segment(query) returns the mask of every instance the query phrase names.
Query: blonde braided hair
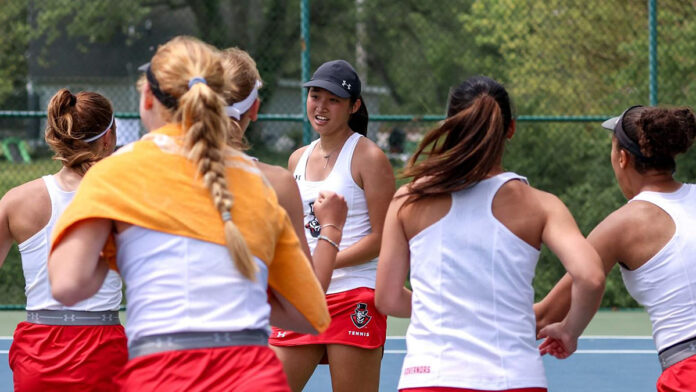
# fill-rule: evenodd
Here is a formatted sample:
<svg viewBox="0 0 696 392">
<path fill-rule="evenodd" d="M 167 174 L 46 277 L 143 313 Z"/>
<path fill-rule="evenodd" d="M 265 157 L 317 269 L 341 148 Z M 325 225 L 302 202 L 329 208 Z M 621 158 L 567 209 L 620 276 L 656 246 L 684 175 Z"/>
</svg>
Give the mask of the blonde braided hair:
<svg viewBox="0 0 696 392">
<path fill-rule="evenodd" d="M 224 151 L 231 124 L 225 113 L 225 101 L 221 94 L 224 86 L 222 60 L 218 50 L 192 37 L 177 37 L 160 47 L 151 62 L 151 70 L 158 82 L 161 90 L 176 98 L 178 106 L 173 113 L 173 121 L 181 125 L 185 136 L 184 148 L 188 150 L 188 157 L 195 165 L 212 197 L 213 203 L 223 218 L 226 246 L 240 273 L 252 282 L 258 269 L 240 231 L 231 218 L 231 211 L 234 201 L 233 195 L 229 190 L 226 176 Z M 204 82 L 189 85 L 189 81 L 197 77 L 203 78 Z"/>
</svg>

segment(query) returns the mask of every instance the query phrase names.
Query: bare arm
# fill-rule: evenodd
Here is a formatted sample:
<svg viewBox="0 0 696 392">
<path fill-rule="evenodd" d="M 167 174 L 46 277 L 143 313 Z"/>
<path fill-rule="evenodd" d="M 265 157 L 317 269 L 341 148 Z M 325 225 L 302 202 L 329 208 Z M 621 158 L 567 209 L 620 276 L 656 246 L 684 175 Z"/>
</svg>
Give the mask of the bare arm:
<svg viewBox="0 0 696 392">
<path fill-rule="evenodd" d="M 103 248 L 112 227 L 112 221 L 104 219 L 89 219 L 76 224 L 53 250 L 49 257 L 48 268 L 53 298 L 66 305 L 70 306 L 80 301 L 91 297 L 98 292 L 103 283 L 109 268 L 107 262 L 100 259 L 99 255 Z"/>
<path fill-rule="evenodd" d="M 292 175 L 289 171 L 278 166 L 269 165 L 258 161 L 257 165 L 269 181 L 274 189 L 278 199 L 278 203 L 284 208 L 288 215 L 300 242 L 301 247 L 308 259 L 311 260 L 311 256 L 304 232 L 304 227 L 302 203 L 301 198 L 297 184 Z"/>
<path fill-rule="evenodd" d="M 380 250 L 376 281 L 375 304 L 380 312 L 393 316 L 406 318 L 411 316 L 411 306 L 412 292 L 404 287 L 405 282 L 408 274 L 410 262 L 410 251 L 408 241 L 403 228 L 404 223 L 399 218 L 399 210 L 406 198 L 399 198 L 395 197 L 390 204 L 385 221 L 385 227 Z M 404 188 L 401 188 L 396 196 L 404 194 Z"/>
<path fill-rule="evenodd" d="M 10 231 L 9 224 L 9 203 L 7 195 L 0 200 L 0 266 L 1 268 L 8 254 L 14 239 Z"/>
<path fill-rule="evenodd" d="M 343 197 L 333 192 L 321 191 L 318 196 L 314 204 L 314 212 L 318 220 L 323 223 L 320 234 L 329 240 L 322 239 L 317 242 L 313 257 L 313 263 L 314 271 L 325 293 L 330 283 L 335 264 L 337 258 L 338 250 L 330 241 L 339 245 L 342 237 L 342 229 L 345 223 L 347 212 L 347 205 Z"/>
<path fill-rule="evenodd" d="M 271 288 L 268 298 L 269 303 L 271 307 L 270 318 L 270 324 L 283 329 L 294 331 L 300 333 L 305 333 L 316 334 L 318 332 L 304 316 L 286 299 L 274 290 Z"/>
<path fill-rule="evenodd" d="M 361 140 L 356 148 L 353 159 L 353 163 L 356 167 L 360 179 L 358 183 L 364 189 L 372 232 L 351 246 L 339 252 L 336 262 L 336 268 L 340 268 L 362 264 L 372 260 L 379 255 L 382 233 L 387 210 L 395 190 L 395 181 L 392 168 L 385 154 L 373 142 L 366 140 Z"/>
<path fill-rule="evenodd" d="M 620 210 L 613 213 L 606 218 L 597 226 L 592 231 L 587 238 L 588 241 L 598 254 L 602 262 L 605 276 L 609 273 L 618 261 L 618 250 L 623 237 L 621 233 L 624 229 L 622 228 L 621 217 L 623 214 Z M 535 304 L 534 308 L 537 319 L 537 331 L 552 323 L 561 321 L 565 318 L 570 307 L 573 278 L 567 272 L 556 285 L 539 303 Z"/>
<path fill-rule="evenodd" d="M 570 308 L 564 319 L 559 323 L 549 325 L 539 331 L 539 337 L 549 337 L 540 347 L 542 353 L 549 353 L 560 358 L 565 358 L 574 352 L 577 346 L 577 339 L 593 317 L 600 303 L 604 287 L 604 274 L 601 261 L 597 253 L 590 244 L 581 234 L 572 216 L 563 203 L 553 196 L 549 195 L 544 202 L 548 210 L 548 215 L 542 235 L 542 240 L 559 258 L 572 279 Z"/>
</svg>

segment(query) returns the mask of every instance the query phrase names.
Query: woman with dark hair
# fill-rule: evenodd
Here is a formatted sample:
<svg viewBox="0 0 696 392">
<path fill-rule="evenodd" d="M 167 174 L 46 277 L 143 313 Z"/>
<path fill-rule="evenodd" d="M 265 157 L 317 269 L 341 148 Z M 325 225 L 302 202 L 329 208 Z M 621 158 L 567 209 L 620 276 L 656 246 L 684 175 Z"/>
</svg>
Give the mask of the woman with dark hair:
<svg viewBox="0 0 696 392">
<path fill-rule="evenodd" d="M 696 297 L 696 229 L 696 186 L 679 182 L 673 176 L 676 167 L 675 156 L 688 150 L 696 138 L 696 119 L 691 109 L 633 106 L 620 116 L 607 120 L 602 126 L 612 131 L 611 163 L 619 187 L 629 202 L 611 214 L 595 227 L 587 238 L 599 254 L 604 265 L 604 272 L 608 274 L 617 263 L 628 291 L 636 301 L 646 308 L 652 323 L 653 337 L 663 371 L 657 383 L 657 391 L 693 391 L 696 385 Z M 566 275 L 544 299 L 535 305 L 538 329 L 565 317 L 571 297 L 572 278 Z"/>
<path fill-rule="evenodd" d="M 55 94 L 49 102 L 45 140 L 55 154 L 54 159 L 62 161 L 63 167 L 57 172 L 9 190 L 0 201 L 0 266 L 4 260 L 13 242 L 18 242 L 26 282 L 27 320 L 17 326 L 8 359 L 13 373 L 15 391 L 28 391 L 69 390 L 77 384 L 87 385 L 84 390 L 97 391 L 116 391 L 113 377 L 127 361 L 126 337 L 117 312 L 121 302 L 121 277 L 111 270 L 92 296 L 67 307 L 52 297 L 47 267 L 51 231 L 59 217 L 71 202 L 83 177 L 93 164 L 112 153 L 116 143 L 116 127 L 111 103 L 102 95 L 92 92 L 81 92 L 75 95 L 65 88 Z"/>
<path fill-rule="evenodd" d="M 393 172 L 386 156 L 376 144 L 364 136 L 367 131 L 368 113 L 361 94 L 361 81 L 352 66 L 344 60 L 334 60 L 321 65 L 304 86 L 308 88 L 307 115 L 312 126 L 320 138 L 291 154 L 288 165 L 299 186 L 304 211 L 305 231 L 310 249 L 314 252 L 320 242 L 326 242 L 338 250 L 334 269 L 326 296 L 332 321 L 327 331 L 317 336 L 311 336 L 274 328 L 270 341 L 282 362 L 292 389 L 297 392 L 302 389 L 319 363 L 328 359 L 334 391 L 378 391 L 382 350 L 386 337 L 386 317 L 378 312 L 374 306 L 375 278 L 384 217 L 395 187 Z M 348 205 L 348 216 L 343 227 L 319 220 L 313 210 L 317 196 L 322 191 L 332 191 L 344 197 Z M 343 231 L 341 242 L 333 241 L 329 236 Z"/>
<path fill-rule="evenodd" d="M 449 101 L 448 117 L 441 126 L 427 133 L 403 174 L 414 179 L 397 192 L 387 213 L 377 276 L 376 303 L 380 312 L 399 317 L 411 317 L 407 335 L 407 351 L 399 385 L 402 391 L 546 391 L 546 380 L 540 354 L 536 344 L 532 281 L 542 242 L 547 245 L 559 258 L 573 279 L 573 303 L 567 317 L 560 323 L 549 325 L 539 335 L 548 338 L 541 347 L 553 344 L 560 348 L 553 354 L 563 359 L 575 350 L 578 337 L 599 305 L 604 281 L 598 256 L 583 237 L 566 207 L 557 197 L 529 186 L 525 178 L 503 169 L 502 162 L 505 141 L 513 136 L 515 128 L 509 97 L 504 87 L 490 78 L 478 76 L 468 79 L 452 91 Z M 412 290 L 403 287 L 409 271 Z"/>
</svg>

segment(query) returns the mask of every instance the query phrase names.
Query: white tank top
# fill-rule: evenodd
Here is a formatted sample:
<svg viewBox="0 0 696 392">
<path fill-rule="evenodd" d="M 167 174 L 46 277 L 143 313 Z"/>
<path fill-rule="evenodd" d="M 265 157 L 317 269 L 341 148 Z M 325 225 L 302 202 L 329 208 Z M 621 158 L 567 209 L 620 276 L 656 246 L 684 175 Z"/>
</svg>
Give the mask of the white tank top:
<svg viewBox="0 0 696 392">
<path fill-rule="evenodd" d="M 353 154 L 358 142 L 362 136 L 354 132 L 345 142 L 330 174 L 322 181 L 307 181 L 305 176 L 307 163 L 309 156 L 318 143 L 319 139 L 311 143 L 301 156 L 295 169 L 294 176 L 297 182 L 302 197 L 306 237 L 312 254 L 316 246 L 319 233 L 318 223 L 313 213 L 312 206 L 321 190 L 330 190 L 344 197 L 348 207 L 348 212 L 339 249 L 344 250 L 372 232 L 364 190 L 356 184 L 351 174 L 351 165 Z M 347 291 L 360 287 L 375 288 L 377 259 L 359 265 L 335 269 L 328 289 L 327 294 Z"/>
<path fill-rule="evenodd" d="M 493 216 L 492 207 L 493 198 L 500 187 L 510 180 L 527 180 L 513 173 L 504 173 L 484 180 L 469 188 L 451 194 L 452 204 L 448 214 L 409 240 L 412 294 L 412 314 L 406 337 L 407 349 L 398 389 L 431 386 L 492 390 L 532 387 L 546 387 L 546 378 L 535 336 L 534 296 L 532 281 L 540 252 L 514 234 Z"/>
<path fill-rule="evenodd" d="M 269 322 L 270 308 L 267 299 L 268 268 L 262 261 L 253 257 L 259 269 L 256 282 L 249 281 L 238 271 L 225 246 L 195 239 L 151 230 L 136 226 L 132 226 L 116 236 L 117 251 L 117 264 L 126 285 L 126 296 L 128 301 L 126 331 L 129 344 L 139 338 L 152 335 L 179 332 L 240 331 L 246 329 L 266 329 L 270 332 Z"/>
<path fill-rule="evenodd" d="M 52 297 L 47 268 L 47 263 L 50 245 L 50 238 L 54 224 L 73 199 L 75 192 L 66 192 L 59 187 L 53 175 L 42 176 L 51 200 L 51 216 L 47 225 L 27 240 L 18 245 L 21 256 L 24 275 L 26 283 L 25 292 L 27 299 L 26 310 L 66 310 L 97 311 L 118 310 L 122 296 L 121 290 L 122 286 L 120 276 L 115 272 L 110 270 L 101 288 L 94 296 L 69 307 L 63 305 Z"/>
<path fill-rule="evenodd" d="M 641 192 L 630 201 L 640 200 L 650 202 L 665 211 L 674 221 L 676 229 L 673 237 L 659 252 L 644 264 L 635 270 L 621 269 L 623 280 L 628 291 L 634 299 L 646 309 L 651 319 L 653 338 L 658 351 L 666 348 L 696 335 L 696 184 L 683 184 L 681 188 L 674 193 Z"/>
</svg>

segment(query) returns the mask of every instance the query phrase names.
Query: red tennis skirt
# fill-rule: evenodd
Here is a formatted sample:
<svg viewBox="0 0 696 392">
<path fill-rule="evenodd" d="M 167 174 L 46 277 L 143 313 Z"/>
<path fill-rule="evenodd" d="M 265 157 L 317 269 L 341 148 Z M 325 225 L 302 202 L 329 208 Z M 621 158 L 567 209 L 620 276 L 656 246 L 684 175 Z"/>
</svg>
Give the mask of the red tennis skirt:
<svg viewBox="0 0 696 392">
<path fill-rule="evenodd" d="M 480 390 L 468 389 L 464 388 L 442 387 L 418 387 L 416 388 L 407 388 L 398 390 L 401 392 L 547 392 L 547 388 L 532 387 L 534 388 L 523 388 L 500 390 L 492 391 Z"/>
<path fill-rule="evenodd" d="M 271 349 L 265 346 L 230 346 L 222 347 L 169 351 L 142 356 L 129 361 L 119 377 L 122 391 L 159 391 L 214 392 L 218 391 L 253 392 L 291 392 L 281 364 Z"/>
<path fill-rule="evenodd" d="M 657 392 L 693 392 L 696 388 L 696 356 L 692 356 L 667 368 L 658 379 L 657 384 Z"/>
<path fill-rule="evenodd" d="M 371 349 L 382 347 L 386 340 L 386 316 L 378 312 L 374 304 L 374 289 L 362 287 L 344 292 L 329 294 L 326 297 L 329 312 L 331 316 L 331 323 L 326 331 L 318 335 L 302 334 L 273 327 L 269 341 L 271 345 L 283 347 L 303 345 L 322 344 L 339 344 Z"/>
<path fill-rule="evenodd" d="M 89 326 L 64 326 L 35 324 L 21 321 L 17 326 L 9 353 L 9 365 L 13 372 L 14 387 L 16 391 L 107 391 L 118 391 L 114 378 L 122 370 L 128 359 L 126 336 L 122 325 Z"/>
</svg>

